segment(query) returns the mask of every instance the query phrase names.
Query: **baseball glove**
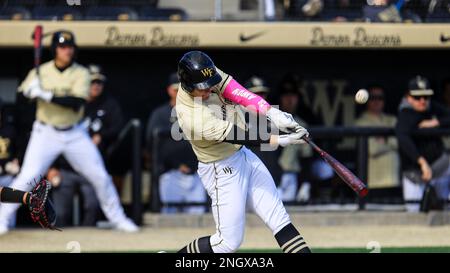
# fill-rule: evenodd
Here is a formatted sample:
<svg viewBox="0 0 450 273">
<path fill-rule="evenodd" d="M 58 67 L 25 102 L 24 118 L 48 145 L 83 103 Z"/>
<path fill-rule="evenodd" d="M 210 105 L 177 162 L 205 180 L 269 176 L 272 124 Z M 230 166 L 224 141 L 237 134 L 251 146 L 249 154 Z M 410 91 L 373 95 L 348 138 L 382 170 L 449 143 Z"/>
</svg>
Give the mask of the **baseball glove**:
<svg viewBox="0 0 450 273">
<path fill-rule="evenodd" d="M 51 201 L 48 197 L 49 192 L 51 188 L 51 183 L 42 177 L 39 182 L 37 182 L 31 192 L 31 196 L 29 204 L 29 208 L 31 216 L 31 219 L 35 222 L 39 223 L 42 228 L 47 228 L 53 230 L 60 230 L 55 226 L 56 222 L 56 213 L 53 205 Z"/>
</svg>

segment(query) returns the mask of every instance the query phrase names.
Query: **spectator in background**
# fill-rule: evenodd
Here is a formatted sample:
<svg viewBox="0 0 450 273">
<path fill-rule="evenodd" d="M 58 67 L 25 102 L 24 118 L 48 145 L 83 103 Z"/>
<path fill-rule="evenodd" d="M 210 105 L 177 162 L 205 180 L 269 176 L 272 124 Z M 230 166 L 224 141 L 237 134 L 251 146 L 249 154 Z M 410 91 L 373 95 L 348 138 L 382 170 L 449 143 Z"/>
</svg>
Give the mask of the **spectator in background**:
<svg viewBox="0 0 450 273">
<path fill-rule="evenodd" d="M 91 76 L 91 87 L 85 110 L 85 115 L 84 124 L 88 129 L 92 139 L 99 149 L 102 155 L 108 171 L 111 175 L 120 195 L 123 185 L 123 178 L 129 166 L 123 162 L 124 157 L 112 157 L 108 148 L 116 141 L 119 134 L 125 124 L 124 116 L 118 101 L 107 92 L 103 91 L 107 79 L 99 65 L 92 64 L 88 66 Z"/>
<path fill-rule="evenodd" d="M 429 8 L 424 5 L 423 1 L 399 0 L 394 1 L 388 0 L 374 0 L 370 1 L 367 1 L 367 5 L 363 7 L 364 20 L 371 22 L 405 22 L 420 23 L 424 20 L 417 14 L 418 9 L 422 11 Z M 425 15 L 426 13 L 422 14 Z"/>
<path fill-rule="evenodd" d="M 275 20 L 276 16 L 275 1 L 276 0 L 264 0 L 264 9 L 265 19 L 269 21 Z"/>
<path fill-rule="evenodd" d="M 402 22 L 402 17 L 400 13 L 400 8 L 394 4 L 392 4 L 390 0 L 373 0 L 368 2 L 368 4 L 363 7 L 363 15 L 365 20 L 371 22 Z"/>
<path fill-rule="evenodd" d="M 6 123 L 2 115 L 3 103 L 0 98 L 0 187 L 8 186 L 11 184 L 14 176 L 17 175 L 20 169 L 19 162 L 16 156 L 16 144 L 15 140 L 16 136 L 15 128 L 12 126 Z"/>
<path fill-rule="evenodd" d="M 356 20 L 361 21 L 361 8 L 366 1 L 360 0 L 326 0 L 328 1 L 320 0 L 287 0 L 283 2 L 286 15 L 292 18 L 300 18 L 304 20 L 317 20 L 339 22 L 344 22 Z"/>
<path fill-rule="evenodd" d="M 100 206 L 93 186 L 81 175 L 74 171 L 70 165 L 63 156 L 59 156 L 47 173 L 47 179 L 52 183 L 52 198 L 55 207 L 57 218 L 57 226 L 64 227 L 74 225 L 78 219 L 74 219 L 74 196 L 78 196 L 81 204 L 82 210 L 80 213 L 80 226 L 95 226 L 99 216 Z"/>
<path fill-rule="evenodd" d="M 419 210 L 419 202 L 421 201 L 426 185 L 434 187 L 437 194 L 440 199 L 448 200 L 449 193 L 450 175 L 449 157 L 445 152 L 443 142 L 440 136 L 414 136 L 413 133 L 416 129 L 423 128 L 429 128 L 446 127 L 450 126 L 450 110 L 430 100 L 434 93 L 429 84 L 428 80 L 421 76 L 417 76 L 409 81 L 408 92 L 402 100 L 399 109 L 399 113 L 396 128 L 396 133 L 400 150 L 401 163 L 403 178 L 403 193 L 406 204 L 407 211 L 415 212 Z"/>
<path fill-rule="evenodd" d="M 377 137 L 370 137 L 368 141 L 368 185 L 370 189 L 386 189 L 400 186 L 399 175 L 400 166 L 399 157 L 397 151 L 397 142 L 395 137 L 375 136 Z M 368 88 L 369 95 L 369 99 L 366 106 L 366 109 L 356 121 L 355 125 L 362 127 L 390 127 L 394 128 L 396 123 L 396 118 L 395 116 L 384 113 L 385 97 L 384 89 L 380 86 L 375 85 Z"/>
<path fill-rule="evenodd" d="M 151 171 L 162 173 L 159 178 L 159 187 L 160 199 L 163 204 L 162 213 L 172 213 L 177 212 L 177 207 L 165 205 L 167 203 L 181 203 L 186 202 L 205 203 L 207 199 L 205 190 L 197 173 L 197 161 L 190 144 L 185 140 L 177 141 L 169 137 L 160 137 L 158 148 L 159 154 L 158 163 L 158 169 Z M 147 147 L 153 147 L 153 138 L 158 131 L 163 131 L 170 132 L 172 126 L 176 126 L 177 120 L 176 113 L 173 109 L 175 105 L 179 84 L 177 73 L 170 74 L 168 85 L 166 91 L 170 98 L 169 102 L 155 109 L 151 114 L 148 121 L 146 133 L 146 137 Z M 199 214 L 205 212 L 206 206 L 185 206 L 180 209 L 181 212 Z"/>
<path fill-rule="evenodd" d="M 283 163 L 285 170 L 291 169 L 297 174 L 298 180 L 303 181 L 297 193 L 296 200 L 300 202 L 307 202 L 310 200 L 312 187 L 313 185 L 308 182 L 318 182 L 317 185 L 328 184 L 335 175 L 331 167 L 321 159 L 317 157 L 313 159 L 309 156 L 315 156 L 310 154 L 310 148 L 302 145 L 306 150 L 300 152 L 300 156 L 303 160 L 302 164 L 307 165 L 311 164 L 311 168 L 300 168 L 305 171 L 298 173 L 292 166 L 288 166 L 290 161 L 289 157 L 294 155 L 297 161 L 298 161 L 298 154 L 290 152 L 289 149 L 283 154 L 281 160 Z M 301 116 L 301 119 L 304 124 L 312 124 L 319 125 L 323 123 L 314 113 L 307 102 L 307 90 L 302 90 L 302 82 L 299 76 L 295 73 L 289 72 L 281 79 L 278 89 L 280 93 L 294 94 L 295 102 L 282 102 L 283 99 L 289 98 L 289 96 L 279 96 L 278 104 L 293 104 L 285 107 L 291 109 L 295 113 L 294 117 Z M 290 195 L 295 191 L 297 191 L 298 183 L 296 184 L 291 184 L 288 191 Z M 294 177 L 287 173 L 284 179 L 285 183 L 289 184 L 289 177 Z M 288 196 L 286 200 L 292 200 L 292 196 Z M 299 163 L 295 162 L 291 165 L 296 165 Z M 294 147 L 288 147 L 291 148 L 298 149 Z"/>
<path fill-rule="evenodd" d="M 305 16 L 309 17 L 313 17 L 319 14 L 322 10 L 324 5 L 323 0 L 307 0 L 302 7 L 302 11 Z"/>
<path fill-rule="evenodd" d="M 119 105 L 116 100 L 104 92 L 104 85 L 106 81 L 106 76 L 102 73 L 101 68 L 97 65 L 89 65 L 89 69 L 91 77 L 91 83 L 85 111 L 85 116 L 83 122 L 88 130 L 92 140 L 97 146 L 101 153 L 106 163 L 107 149 L 117 137 L 123 125 L 123 117 Z M 83 217 L 81 223 L 84 226 L 94 226 L 98 220 L 99 204 L 96 194 L 92 185 L 82 176 L 74 171 L 64 158 L 60 156 L 48 172 L 47 177 L 53 184 L 53 198 L 56 209 L 58 225 L 63 226 L 70 225 L 73 208 L 72 203 L 74 195 L 79 192 L 82 198 L 83 204 Z"/>
<path fill-rule="evenodd" d="M 271 174 L 275 182 L 278 186 L 281 180 L 282 170 L 278 162 L 280 154 L 280 149 L 272 150 L 263 150 L 258 146 L 249 146 L 248 148 L 258 156 L 265 165 Z M 252 76 L 245 82 L 244 87 L 248 90 L 260 96 L 266 100 L 269 93 L 270 89 L 263 78 L 256 76 Z M 258 119 L 266 120 L 266 116 L 262 117 L 258 116 Z M 253 125 L 247 120 L 246 122 L 250 127 L 257 125 Z"/>
<path fill-rule="evenodd" d="M 2 115 L 3 103 L 0 98 L 0 187 L 5 187 L 9 186 L 12 182 L 14 178 L 19 172 L 20 168 L 19 161 L 17 158 L 17 153 L 16 132 L 15 128 L 6 122 Z M 9 227 L 15 227 L 15 216 L 8 223 Z"/>
<path fill-rule="evenodd" d="M 283 90 L 294 90 L 300 94 L 301 99 L 298 100 L 298 106 L 297 104 L 296 114 L 300 116 L 307 124 L 312 125 L 322 125 L 323 121 L 315 114 L 311 108 L 311 101 L 308 97 L 308 93 L 307 86 L 303 86 L 302 80 L 296 73 L 290 72 L 283 76 L 279 84 L 278 89 L 282 94 Z M 280 104 L 279 97 L 278 98 L 278 104 Z"/>
<path fill-rule="evenodd" d="M 445 78 L 442 84 L 442 97 L 444 105 L 450 108 L 450 78 Z"/>
<path fill-rule="evenodd" d="M 260 4 L 262 4 L 262 8 L 264 15 L 264 20 L 269 21 L 274 21 L 281 17 L 283 3 L 284 0 L 261 0 L 263 1 L 257 0 L 244 0 L 240 1 L 240 9 L 243 10 L 255 10 L 259 11 L 260 9 Z"/>
<path fill-rule="evenodd" d="M 283 2 L 286 16 L 292 18 L 302 18 L 307 19 L 317 17 L 319 16 L 323 9 L 324 4 L 323 0 L 288 0 Z"/>
<path fill-rule="evenodd" d="M 362 21 L 362 13 L 361 8 L 369 1 L 363 0 L 334 0 L 334 8 L 329 7 L 330 2 L 326 2 L 327 6 L 326 12 L 324 17 L 329 17 L 329 20 L 335 22 L 361 21 Z"/>
<path fill-rule="evenodd" d="M 449 110 L 450 108 L 450 78 L 445 78 L 442 84 L 442 101 L 445 107 L 446 106 Z M 445 147 L 448 153 L 450 150 L 450 136 L 444 136 L 443 139 Z"/>
<path fill-rule="evenodd" d="M 290 145 L 283 148 L 279 160 L 279 164 L 281 167 L 283 172 L 280 185 L 279 184 L 278 188 L 282 201 L 294 201 L 297 195 L 299 180 L 299 176 L 303 165 L 301 161 L 306 161 L 306 159 L 312 157 L 312 148 L 308 145 Z M 298 89 L 292 88 L 282 88 L 280 91 L 280 110 L 292 114 L 297 123 L 304 127 L 308 127 L 308 125 L 296 114 L 298 105 L 300 99 Z M 307 201 L 309 198 L 309 191 L 310 185 L 308 181 L 304 181 L 302 185 L 303 189 L 299 190 L 303 193 L 306 192 L 300 197 L 307 200 L 299 200 L 301 201 Z"/>
</svg>

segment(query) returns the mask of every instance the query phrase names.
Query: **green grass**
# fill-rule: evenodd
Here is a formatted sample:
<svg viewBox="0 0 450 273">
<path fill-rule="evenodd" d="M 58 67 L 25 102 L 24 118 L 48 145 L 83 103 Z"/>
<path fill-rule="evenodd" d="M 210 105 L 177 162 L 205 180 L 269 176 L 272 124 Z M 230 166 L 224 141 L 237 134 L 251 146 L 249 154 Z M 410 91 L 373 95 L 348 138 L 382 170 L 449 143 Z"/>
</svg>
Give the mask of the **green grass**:
<svg viewBox="0 0 450 273">
<path fill-rule="evenodd" d="M 450 246 L 444 246 L 442 247 L 389 247 L 381 248 L 380 252 L 383 253 L 450 253 Z M 314 253 L 371 253 L 371 250 L 364 248 L 313 248 L 312 251 Z M 242 249 L 237 252 L 239 253 L 281 253 L 281 250 L 277 248 L 271 249 Z M 125 251 L 131 253 L 153 253 L 156 251 Z M 175 253 L 177 250 L 168 250 L 167 253 Z"/>
<path fill-rule="evenodd" d="M 450 253 L 450 247 L 387 247 L 385 248 L 381 248 L 381 253 Z M 314 253 L 369 253 L 372 251 L 365 248 L 313 248 L 312 251 Z M 281 253 L 281 250 L 277 249 L 243 249 L 238 252 L 243 253 Z"/>
<path fill-rule="evenodd" d="M 381 248 L 381 253 L 450 253 L 450 246 L 446 246 L 442 247 L 389 247 Z M 369 253 L 372 251 L 365 248 L 313 248 L 312 251 L 314 253 Z M 271 249 L 242 249 L 237 252 L 239 253 L 281 253 L 281 250 L 277 248 Z M 112 252 L 129 253 L 155 253 L 155 251 L 149 250 L 150 251 L 140 250 L 135 251 L 112 251 Z M 177 250 L 168 250 L 167 253 L 175 253 Z M 105 252 L 112 253 L 109 250 Z"/>
</svg>

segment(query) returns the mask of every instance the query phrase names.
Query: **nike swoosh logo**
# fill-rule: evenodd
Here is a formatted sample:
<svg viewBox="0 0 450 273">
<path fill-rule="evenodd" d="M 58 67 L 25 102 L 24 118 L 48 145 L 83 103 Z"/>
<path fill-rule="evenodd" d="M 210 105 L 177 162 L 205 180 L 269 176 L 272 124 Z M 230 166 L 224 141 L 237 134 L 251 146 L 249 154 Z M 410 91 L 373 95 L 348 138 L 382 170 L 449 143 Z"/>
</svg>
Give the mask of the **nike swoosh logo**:
<svg viewBox="0 0 450 273">
<path fill-rule="evenodd" d="M 441 33 L 440 39 L 442 43 L 446 43 L 446 42 L 450 41 L 450 36 L 447 36 L 447 37 L 442 34 Z"/>
<path fill-rule="evenodd" d="M 239 38 L 240 38 L 241 43 L 242 42 L 247 42 L 254 39 L 259 37 L 266 33 L 266 31 L 262 31 L 251 35 L 245 35 L 241 33 Z"/>
</svg>

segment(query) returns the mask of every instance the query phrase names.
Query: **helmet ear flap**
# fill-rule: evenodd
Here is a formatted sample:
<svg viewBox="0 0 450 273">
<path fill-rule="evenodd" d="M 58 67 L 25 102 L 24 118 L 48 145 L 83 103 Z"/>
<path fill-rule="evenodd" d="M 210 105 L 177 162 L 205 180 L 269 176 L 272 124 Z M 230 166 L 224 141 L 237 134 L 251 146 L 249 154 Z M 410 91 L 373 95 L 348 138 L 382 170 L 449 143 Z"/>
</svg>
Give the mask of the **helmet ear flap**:
<svg viewBox="0 0 450 273">
<path fill-rule="evenodd" d="M 186 63 L 182 61 L 179 63 L 178 70 L 178 74 L 181 85 L 184 90 L 190 93 L 191 92 L 194 90 L 193 86 L 192 86 L 188 84 L 192 82 L 191 76 L 190 78 L 189 67 L 185 64 Z"/>
</svg>

